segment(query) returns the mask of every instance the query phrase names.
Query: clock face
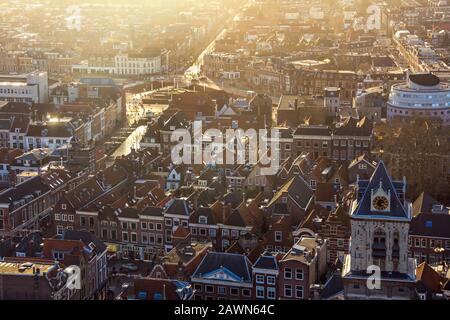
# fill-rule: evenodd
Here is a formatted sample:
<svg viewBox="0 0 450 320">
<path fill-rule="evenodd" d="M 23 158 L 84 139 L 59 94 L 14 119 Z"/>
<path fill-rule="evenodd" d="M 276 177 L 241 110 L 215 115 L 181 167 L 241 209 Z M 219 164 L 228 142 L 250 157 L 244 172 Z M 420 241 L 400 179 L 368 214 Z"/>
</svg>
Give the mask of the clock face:
<svg viewBox="0 0 450 320">
<path fill-rule="evenodd" d="M 387 198 L 382 196 L 378 196 L 374 198 L 372 203 L 374 208 L 378 210 L 384 210 L 388 208 L 389 203 Z"/>
</svg>

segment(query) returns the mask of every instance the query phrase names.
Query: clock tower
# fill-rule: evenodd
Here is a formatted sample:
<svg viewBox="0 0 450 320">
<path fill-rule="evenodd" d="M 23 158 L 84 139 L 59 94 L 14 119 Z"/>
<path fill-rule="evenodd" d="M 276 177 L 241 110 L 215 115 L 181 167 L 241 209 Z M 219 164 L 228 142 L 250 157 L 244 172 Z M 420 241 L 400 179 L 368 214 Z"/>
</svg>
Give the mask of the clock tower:
<svg viewBox="0 0 450 320">
<path fill-rule="evenodd" d="M 409 226 L 411 219 L 411 203 L 405 199 L 406 187 L 406 181 L 393 181 L 389 175 L 384 164 L 381 160 L 369 180 L 358 180 L 355 187 L 355 198 L 350 208 L 351 229 L 350 254 L 346 256 L 343 270 L 344 284 L 344 294 L 348 298 L 409 298 L 415 291 L 409 287 L 415 283 L 415 260 L 408 258 L 408 240 Z M 374 268 L 380 271 L 381 281 L 381 288 L 374 290 L 368 287 L 367 280 L 372 274 Z"/>
</svg>

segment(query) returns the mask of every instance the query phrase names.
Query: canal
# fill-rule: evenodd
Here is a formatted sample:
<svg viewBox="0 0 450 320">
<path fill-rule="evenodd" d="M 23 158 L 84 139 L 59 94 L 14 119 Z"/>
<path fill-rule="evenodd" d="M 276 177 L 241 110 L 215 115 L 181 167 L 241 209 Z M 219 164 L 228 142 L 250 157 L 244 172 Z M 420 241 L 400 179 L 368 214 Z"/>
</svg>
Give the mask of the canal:
<svg viewBox="0 0 450 320">
<path fill-rule="evenodd" d="M 146 127 L 147 126 L 143 125 L 138 127 L 122 142 L 122 144 L 112 153 L 111 158 L 127 155 L 130 153 L 132 148 L 135 149 L 139 149 L 140 143 L 142 139 L 146 132 Z"/>
</svg>

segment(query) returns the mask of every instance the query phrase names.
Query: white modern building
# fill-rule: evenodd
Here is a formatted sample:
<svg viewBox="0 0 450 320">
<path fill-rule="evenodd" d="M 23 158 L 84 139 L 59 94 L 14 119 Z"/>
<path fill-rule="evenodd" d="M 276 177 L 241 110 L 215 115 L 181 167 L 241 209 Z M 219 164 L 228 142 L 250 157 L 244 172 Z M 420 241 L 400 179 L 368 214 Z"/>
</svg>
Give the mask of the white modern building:
<svg viewBox="0 0 450 320">
<path fill-rule="evenodd" d="M 450 84 L 442 82 L 438 77 L 430 73 L 416 73 L 407 76 L 407 82 L 398 84 L 392 86 L 387 105 L 387 117 L 389 121 L 397 117 L 411 117 L 416 116 L 430 118 L 438 118 L 442 120 L 445 125 L 450 125 Z"/>
<path fill-rule="evenodd" d="M 120 75 L 139 75 L 161 73 L 161 54 L 158 53 L 153 56 L 146 55 L 140 54 L 120 54 L 115 56 L 115 65 L 116 73 Z"/>
<path fill-rule="evenodd" d="M 134 54 L 122 53 L 124 54 L 119 54 L 114 57 L 114 61 L 109 65 L 92 65 L 87 60 L 72 66 L 72 72 L 84 74 L 110 74 L 130 76 L 153 74 L 160 74 L 163 70 L 162 65 L 167 61 L 162 61 L 162 55 L 159 53 L 153 55 L 141 54 Z M 167 52 L 163 57 L 167 58 Z"/>
<path fill-rule="evenodd" d="M 27 74 L 17 75 L 0 75 L 0 100 L 15 102 L 22 102 L 30 104 L 35 103 L 47 103 L 49 95 L 48 82 L 48 76 L 47 72 L 35 71 Z"/>
</svg>

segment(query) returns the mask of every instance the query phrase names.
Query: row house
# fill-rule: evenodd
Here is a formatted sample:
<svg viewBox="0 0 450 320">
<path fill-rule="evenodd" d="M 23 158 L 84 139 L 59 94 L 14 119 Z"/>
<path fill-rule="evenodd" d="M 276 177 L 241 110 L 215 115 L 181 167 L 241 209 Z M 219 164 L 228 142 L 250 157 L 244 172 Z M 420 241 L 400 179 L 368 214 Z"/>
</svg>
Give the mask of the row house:
<svg viewBox="0 0 450 320">
<path fill-rule="evenodd" d="M 75 129 L 69 121 L 57 121 L 59 122 L 39 123 L 31 123 L 28 128 L 24 147 L 25 151 L 30 151 L 35 148 L 49 148 L 54 149 L 58 148 L 62 146 L 67 146 L 70 142 L 74 134 L 74 129 Z"/>
<path fill-rule="evenodd" d="M 203 259 L 191 277 L 190 280 L 195 291 L 194 300 L 248 300 L 253 299 L 253 292 L 252 265 L 248 258 L 244 255 L 220 252 L 209 252 Z"/>
<path fill-rule="evenodd" d="M 422 193 L 413 204 L 413 217 L 410 225 L 409 236 L 409 253 L 411 257 L 416 258 L 417 263 L 425 262 L 432 266 L 437 266 L 442 264 L 443 262 L 450 263 L 450 209 L 441 204 L 426 193 Z"/>
<path fill-rule="evenodd" d="M 267 205 L 267 212 L 273 217 L 277 217 L 285 216 L 289 218 L 291 224 L 298 225 L 314 203 L 314 192 L 310 185 L 299 175 L 293 177 L 282 186 L 275 194 Z"/>
<path fill-rule="evenodd" d="M 100 172 L 95 176 L 89 178 L 62 196 L 52 210 L 52 225 L 53 231 L 57 234 L 62 234 L 65 229 L 74 230 L 84 229 L 98 235 L 99 226 L 98 215 L 99 207 L 96 206 L 96 201 L 105 195 L 115 192 L 124 192 L 128 186 L 128 173 L 121 167 L 116 164 Z"/>
<path fill-rule="evenodd" d="M 46 228 L 48 223 L 48 217 L 53 207 L 60 199 L 67 186 L 76 178 L 64 170 L 50 171 L 40 176 L 36 176 L 5 190 L 0 193 L 0 234 L 5 235 L 14 235 L 23 232 L 28 233 L 29 230 Z"/>
<path fill-rule="evenodd" d="M 163 279 L 171 279 L 181 281 L 188 281 L 206 255 L 210 252 L 212 248 L 210 243 L 202 243 L 190 241 L 181 241 L 171 250 L 159 259 L 157 259 L 155 264 L 149 275 L 150 278 Z"/>
<path fill-rule="evenodd" d="M 86 231 L 78 231 L 66 230 L 60 238 L 45 238 L 43 244 L 43 256 L 48 259 L 52 259 L 68 266 L 75 265 L 80 268 L 80 288 L 76 299 L 100 299 L 105 298 L 106 294 L 107 268 L 107 248 L 105 244 L 94 235 Z"/>
<path fill-rule="evenodd" d="M 327 157 L 331 156 L 331 149 L 332 143 L 331 130 L 329 126 L 323 125 L 310 125 L 302 124 L 293 132 L 293 139 L 294 155 L 297 156 L 304 152 L 310 152 L 314 159 L 318 158 L 319 156 L 323 156 Z"/>
<path fill-rule="evenodd" d="M 335 263 L 339 258 L 339 261 L 343 262 L 344 256 L 349 253 L 349 246 L 351 230 L 350 229 L 350 218 L 345 209 L 340 204 L 334 211 L 330 213 L 327 219 L 323 222 L 319 231 L 320 236 L 325 239 L 328 239 L 327 244 L 327 263 Z"/>
<path fill-rule="evenodd" d="M 332 149 L 333 154 L 332 155 L 334 160 L 353 160 L 354 158 L 364 154 L 369 155 L 372 149 L 373 127 L 373 122 L 364 117 L 359 121 L 353 117 L 349 117 L 337 125 L 333 132 L 332 141 L 333 144 Z"/>
<path fill-rule="evenodd" d="M 309 69 L 308 67 L 300 68 L 290 66 L 284 71 L 285 81 L 282 85 L 284 91 L 293 94 L 316 95 L 323 95 L 325 87 L 336 87 L 341 89 L 341 100 L 351 101 L 356 91 L 357 85 L 360 81 L 359 76 L 355 72 L 347 70 L 325 70 Z"/>
<path fill-rule="evenodd" d="M 305 236 L 300 238 L 296 244 L 279 260 L 278 293 L 278 298 L 284 300 L 310 299 L 313 295 L 313 285 L 319 282 L 320 277 L 326 272 L 326 241 L 312 237 Z"/>
<path fill-rule="evenodd" d="M 242 236 L 248 234 L 260 234 L 263 223 L 263 214 L 259 207 L 261 200 L 261 193 L 253 199 L 249 199 L 248 202 L 244 201 L 235 208 L 233 210 L 230 205 L 225 205 L 226 210 L 224 211 L 223 218 L 226 218 L 222 222 L 218 224 L 220 235 L 221 250 L 224 251 L 228 248 Z"/>
<path fill-rule="evenodd" d="M 266 250 L 270 252 L 278 252 L 287 253 L 294 244 L 294 239 L 291 224 L 286 216 L 276 217 L 274 216 L 272 221 L 269 226 L 268 229 L 264 235 L 263 243 Z"/>
<path fill-rule="evenodd" d="M 265 251 L 256 261 L 252 266 L 253 280 L 253 298 L 260 300 L 274 300 L 278 299 L 278 288 L 279 268 L 279 264 L 280 254 L 273 254 L 269 251 Z"/>
<path fill-rule="evenodd" d="M 164 221 L 164 229 L 165 235 L 164 239 L 165 249 L 166 252 L 170 251 L 173 248 L 172 237 L 175 231 L 180 227 L 185 228 L 189 228 L 189 220 L 191 215 L 193 211 L 192 205 L 185 199 L 178 198 L 174 198 L 169 201 L 166 205 L 163 211 Z"/>
</svg>

